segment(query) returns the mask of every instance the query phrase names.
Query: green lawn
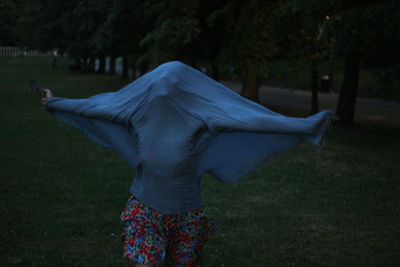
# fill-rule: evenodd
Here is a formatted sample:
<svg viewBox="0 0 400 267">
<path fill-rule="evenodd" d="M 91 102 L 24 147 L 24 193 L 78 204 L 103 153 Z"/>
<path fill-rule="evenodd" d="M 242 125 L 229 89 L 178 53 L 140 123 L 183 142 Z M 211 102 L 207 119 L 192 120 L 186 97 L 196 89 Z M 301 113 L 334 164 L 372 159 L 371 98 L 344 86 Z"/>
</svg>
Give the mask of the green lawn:
<svg viewBox="0 0 400 267">
<path fill-rule="evenodd" d="M 295 149 L 269 160 L 236 186 L 223 183 L 208 175 L 203 176 L 202 188 L 205 210 L 217 226 L 217 231 L 205 248 L 203 266 L 400 266 L 400 129 L 381 128 L 363 125 L 357 125 L 350 128 L 337 128 L 328 132 L 326 146 L 319 154 L 310 144 L 302 144 Z M 96 93 L 118 89 L 129 82 L 115 76 L 87 74 L 72 74 L 67 71 L 68 59 L 58 59 L 59 67 L 52 71 L 50 57 L 0 57 L 0 109 L 1 113 L 0 152 L 0 266 L 129 266 L 122 256 L 119 216 L 129 196 L 129 187 L 134 173 L 116 154 L 93 143 L 75 129 L 62 123 L 44 111 L 39 97 L 27 94 L 30 77 L 39 80 L 47 87 L 52 88 L 57 95 L 71 97 L 85 97 Z"/>
</svg>

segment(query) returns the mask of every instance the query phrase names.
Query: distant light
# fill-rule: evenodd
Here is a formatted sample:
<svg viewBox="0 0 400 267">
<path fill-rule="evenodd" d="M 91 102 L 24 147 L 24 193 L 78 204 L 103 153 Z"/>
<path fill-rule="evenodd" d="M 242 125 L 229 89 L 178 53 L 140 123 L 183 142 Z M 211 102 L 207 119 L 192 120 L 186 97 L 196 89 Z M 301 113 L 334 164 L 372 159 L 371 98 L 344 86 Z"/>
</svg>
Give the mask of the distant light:
<svg viewBox="0 0 400 267">
<path fill-rule="evenodd" d="M 331 18 L 328 16 L 325 17 L 327 21 L 328 20 Z"/>
</svg>

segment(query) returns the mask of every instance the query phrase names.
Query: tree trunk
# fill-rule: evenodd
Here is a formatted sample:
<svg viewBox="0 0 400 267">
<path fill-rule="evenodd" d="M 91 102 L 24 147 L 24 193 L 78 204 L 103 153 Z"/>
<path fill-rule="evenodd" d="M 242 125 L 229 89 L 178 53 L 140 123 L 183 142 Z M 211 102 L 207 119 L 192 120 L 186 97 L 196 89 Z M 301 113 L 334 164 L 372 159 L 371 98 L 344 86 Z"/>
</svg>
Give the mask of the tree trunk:
<svg viewBox="0 0 400 267">
<path fill-rule="evenodd" d="M 91 57 L 90 59 L 89 57 L 88 67 L 88 71 L 93 72 L 94 72 L 95 64 L 95 59 Z"/>
<path fill-rule="evenodd" d="M 132 79 L 135 80 L 136 80 L 137 76 L 136 59 L 136 57 L 134 56 L 129 58 L 131 59 L 131 64 L 130 64 L 132 68 Z"/>
<path fill-rule="evenodd" d="M 75 57 L 74 59 L 76 68 L 78 71 L 82 71 L 82 65 L 81 61 L 82 61 L 80 57 Z"/>
<path fill-rule="evenodd" d="M 197 62 L 196 58 L 192 55 L 189 60 L 190 60 L 190 66 L 196 69 L 197 67 Z"/>
<path fill-rule="evenodd" d="M 346 56 L 345 61 L 344 75 L 343 82 L 339 97 L 336 114 L 339 118 L 338 123 L 344 125 L 352 125 L 354 120 L 354 116 L 358 85 L 359 73 L 359 58 L 360 56 L 358 51 L 355 51 Z"/>
<path fill-rule="evenodd" d="M 319 109 L 318 101 L 318 97 L 319 71 L 318 64 L 317 60 L 311 60 L 311 87 L 312 91 L 311 108 L 311 115 L 317 113 Z"/>
<path fill-rule="evenodd" d="M 333 89 L 334 83 L 334 69 L 332 65 L 329 71 L 329 92 L 331 92 L 335 89 Z"/>
<path fill-rule="evenodd" d="M 105 56 L 100 56 L 99 59 L 99 67 L 97 72 L 101 74 L 105 73 Z"/>
<path fill-rule="evenodd" d="M 219 69 L 217 64 L 215 60 L 216 59 L 211 59 L 211 63 L 212 71 L 213 79 L 217 81 L 220 81 L 219 73 Z"/>
<path fill-rule="evenodd" d="M 82 68 L 82 71 L 85 72 L 87 71 L 88 64 L 87 59 L 88 59 L 87 57 L 83 57 L 82 60 L 82 66 L 81 64 Z"/>
<path fill-rule="evenodd" d="M 123 66 L 122 65 L 123 69 L 123 78 L 128 78 L 128 58 L 127 56 L 123 56 L 122 60 Z"/>
<path fill-rule="evenodd" d="M 142 76 L 146 73 L 148 68 L 148 64 L 146 63 L 142 63 L 140 67 L 140 76 Z"/>
<path fill-rule="evenodd" d="M 110 59 L 110 63 L 109 74 L 113 75 L 117 72 L 115 70 L 116 64 L 116 58 L 115 56 L 111 56 Z"/>
<path fill-rule="evenodd" d="M 259 88 L 261 84 L 262 80 L 261 78 L 253 77 L 246 77 L 248 78 L 244 78 L 242 82 L 242 88 L 241 95 L 244 97 L 248 98 L 248 99 L 258 103 L 259 101 Z"/>
</svg>

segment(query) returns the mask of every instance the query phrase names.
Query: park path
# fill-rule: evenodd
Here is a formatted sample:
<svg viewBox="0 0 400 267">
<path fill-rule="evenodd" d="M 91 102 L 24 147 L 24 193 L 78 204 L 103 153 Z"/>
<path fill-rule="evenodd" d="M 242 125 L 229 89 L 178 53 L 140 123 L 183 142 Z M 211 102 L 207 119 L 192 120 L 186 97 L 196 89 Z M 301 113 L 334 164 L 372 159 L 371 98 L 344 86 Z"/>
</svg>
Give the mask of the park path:
<svg viewBox="0 0 400 267">
<path fill-rule="evenodd" d="M 358 97 L 356 102 L 355 119 L 355 123 L 370 124 L 389 127 L 400 128 L 400 103 L 384 100 Z M 260 86 L 260 104 L 261 104 L 273 110 L 277 109 L 281 111 L 292 113 L 297 112 L 308 114 L 310 110 L 311 102 L 311 92 L 308 91 L 298 90 L 268 86 Z M 328 93 L 319 93 L 319 110 L 329 109 L 335 112 L 339 95 Z M 229 88 L 239 93 L 241 89 L 241 84 L 237 82 L 223 81 L 222 83 Z"/>
</svg>

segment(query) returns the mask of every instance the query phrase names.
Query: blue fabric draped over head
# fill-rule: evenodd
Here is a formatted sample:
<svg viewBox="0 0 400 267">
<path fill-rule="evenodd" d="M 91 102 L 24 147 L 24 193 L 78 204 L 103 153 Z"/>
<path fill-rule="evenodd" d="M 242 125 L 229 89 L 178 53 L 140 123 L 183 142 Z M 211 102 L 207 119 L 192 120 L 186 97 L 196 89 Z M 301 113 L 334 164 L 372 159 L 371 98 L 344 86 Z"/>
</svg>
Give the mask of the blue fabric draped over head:
<svg viewBox="0 0 400 267">
<path fill-rule="evenodd" d="M 323 111 L 307 118 L 294 118 L 281 115 L 243 97 L 200 72 L 178 61 L 163 64 L 116 92 L 103 93 L 85 99 L 49 98 L 46 103 L 46 109 L 61 120 L 76 127 L 85 133 L 92 140 L 117 152 L 136 172 L 130 192 L 147 205 L 162 212 L 170 214 L 190 211 L 201 207 L 200 180 L 202 173 L 208 172 L 222 181 L 232 183 L 243 177 L 272 154 L 291 148 L 303 140 L 318 145 L 328 120 L 335 116 L 329 111 Z"/>
</svg>

